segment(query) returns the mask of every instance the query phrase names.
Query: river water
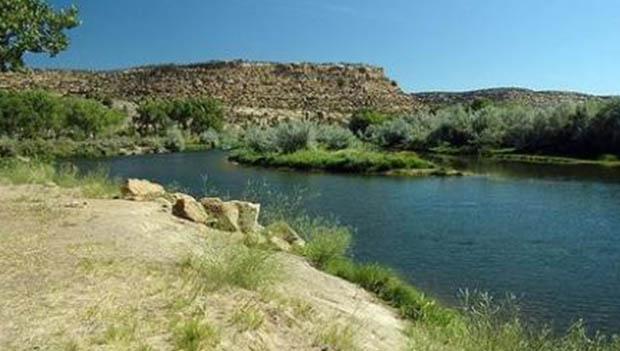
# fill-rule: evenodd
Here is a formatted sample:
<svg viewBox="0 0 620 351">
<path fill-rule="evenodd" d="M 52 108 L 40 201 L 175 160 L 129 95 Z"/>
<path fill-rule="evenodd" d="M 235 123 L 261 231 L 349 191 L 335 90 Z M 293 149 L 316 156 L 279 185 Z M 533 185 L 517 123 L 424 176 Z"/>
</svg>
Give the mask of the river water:
<svg viewBox="0 0 620 351">
<path fill-rule="evenodd" d="M 137 156 L 75 161 L 82 170 L 104 167 L 114 177 L 137 177 L 178 186 L 198 195 L 204 194 L 206 184 L 224 190 L 232 197 L 240 197 L 249 182 L 268 184 L 275 191 L 292 194 L 302 187 L 308 195 L 304 205 L 312 214 L 336 217 L 342 223 L 356 228 L 351 255 L 357 260 L 379 262 L 394 268 L 420 289 L 450 305 L 456 304 L 458 289 L 483 290 L 499 297 L 509 292 L 517 296 L 521 309 L 528 318 L 563 329 L 580 318 L 591 328 L 610 333 L 620 333 L 620 169 L 586 166 L 553 166 L 466 160 L 457 161 L 454 166 L 474 172 L 474 176 L 447 178 L 430 177 L 418 178 L 303 173 L 242 166 L 227 162 L 225 151 L 203 152 Z"/>
</svg>

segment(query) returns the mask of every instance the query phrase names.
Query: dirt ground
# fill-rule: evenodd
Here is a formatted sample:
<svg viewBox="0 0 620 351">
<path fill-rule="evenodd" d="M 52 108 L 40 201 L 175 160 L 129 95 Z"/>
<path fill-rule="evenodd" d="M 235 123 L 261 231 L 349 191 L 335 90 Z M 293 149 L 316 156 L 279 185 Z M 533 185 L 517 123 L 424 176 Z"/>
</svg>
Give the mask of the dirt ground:
<svg viewBox="0 0 620 351">
<path fill-rule="evenodd" d="M 220 250 L 239 241 L 239 236 L 214 230 L 173 217 L 160 203 L 88 199 L 81 198 L 78 192 L 51 186 L 0 186 L 0 350 L 357 350 L 401 350 L 406 348 L 405 325 L 394 311 L 357 286 L 314 269 L 300 257 L 281 253 L 277 254 L 282 277 L 275 285 L 254 291 L 237 288 L 225 288 L 207 293 L 198 292 L 184 275 L 183 264 L 192 256 Z M 189 344 L 195 333 L 208 342 Z"/>
</svg>

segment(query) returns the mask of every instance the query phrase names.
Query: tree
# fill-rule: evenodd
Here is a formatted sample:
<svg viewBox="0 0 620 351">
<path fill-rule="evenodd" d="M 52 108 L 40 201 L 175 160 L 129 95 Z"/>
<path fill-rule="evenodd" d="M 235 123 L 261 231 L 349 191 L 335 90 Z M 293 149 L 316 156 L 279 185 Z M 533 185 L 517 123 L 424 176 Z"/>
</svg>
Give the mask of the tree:
<svg viewBox="0 0 620 351">
<path fill-rule="evenodd" d="M 70 42 L 64 31 L 76 27 L 80 24 L 77 7 L 73 6 L 65 9 L 56 10 L 43 0 L 0 0 L 0 71 L 16 70 L 24 67 L 23 56 L 26 52 L 39 53 L 47 53 L 52 57 L 67 49 Z"/>
</svg>

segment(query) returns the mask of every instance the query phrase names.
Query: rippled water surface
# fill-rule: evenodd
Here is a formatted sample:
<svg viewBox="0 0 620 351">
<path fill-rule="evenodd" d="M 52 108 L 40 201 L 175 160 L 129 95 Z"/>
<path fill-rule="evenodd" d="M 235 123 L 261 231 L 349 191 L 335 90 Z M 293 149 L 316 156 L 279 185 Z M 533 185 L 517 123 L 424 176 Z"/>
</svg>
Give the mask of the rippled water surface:
<svg viewBox="0 0 620 351">
<path fill-rule="evenodd" d="M 377 261 L 395 268 L 418 287 L 449 304 L 456 303 L 455 295 L 460 288 L 487 290 L 498 296 L 508 292 L 517 294 L 526 316 L 562 327 L 582 317 L 591 327 L 610 332 L 620 333 L 620 169 L 577 166 L 552 166 L 481 162 L 474 160 L 458 162 L 457 166 L 475 172 L 479 175 L 459 178 L 400 178 L 289 172 L 240 166 L 227 162 L 223 151 L 138 156 L 76 162 L 83 170 L 104 165 L 113 176 L 146 178 L 166 184 L 174 183 L 197 194 L 203 193 L 205 176 L 210 185 L 226 190 L 233 197 L 242 193 L 248 181 L 265 181 L 280 192 L 292 192 L 301 186 L 313 195 L 306 202 L 307 208 L 315 214 L 336 216 L 342 222 L 357 228 L 352 254 L 360 261 Z"/>
</svg>

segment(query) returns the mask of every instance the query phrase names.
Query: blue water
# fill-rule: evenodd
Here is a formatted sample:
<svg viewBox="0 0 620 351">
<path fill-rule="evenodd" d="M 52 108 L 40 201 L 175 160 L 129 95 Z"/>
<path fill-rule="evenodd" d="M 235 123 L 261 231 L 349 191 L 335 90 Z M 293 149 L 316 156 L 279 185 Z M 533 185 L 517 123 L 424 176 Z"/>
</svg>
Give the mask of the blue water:
<svg viewBox="0 0 620 351">
<path fill-rule="evenodd" d="M 479 175 L 457 178 L 403 178 L 290 172 L 240 166 L 228 162 L 223 151 L 209 152 L 136 156 L 77 162 L 82 169 L 103 166 L 115 177 L 140 177 L 167 184 L 173 183 L 196 194 L 204 194 L 206 184 L 225 190 L 233 197 L 241 196 L 248 182 L 264 182 L 277 191 L 291 194 L 303 187 L 309 195 L 304 204 L 314 214 L 337 217 L 341 222 L 356 228 L 352 256 L 361 261 L 375 261 L 391 266 L 424 291 L 448 304 L 457 304 L 457 291 L 464 288 L 488 291 L 495 295 L 516 294 L 525 316 L 561 329 L 581 318 L 592 328 L 609 333 L 620 333 L 620 170 L 579 166 L 553 166 L 487 163 L 476 161 L 463 162 L 459 167 L 473 171 Z"/>
</svg>

